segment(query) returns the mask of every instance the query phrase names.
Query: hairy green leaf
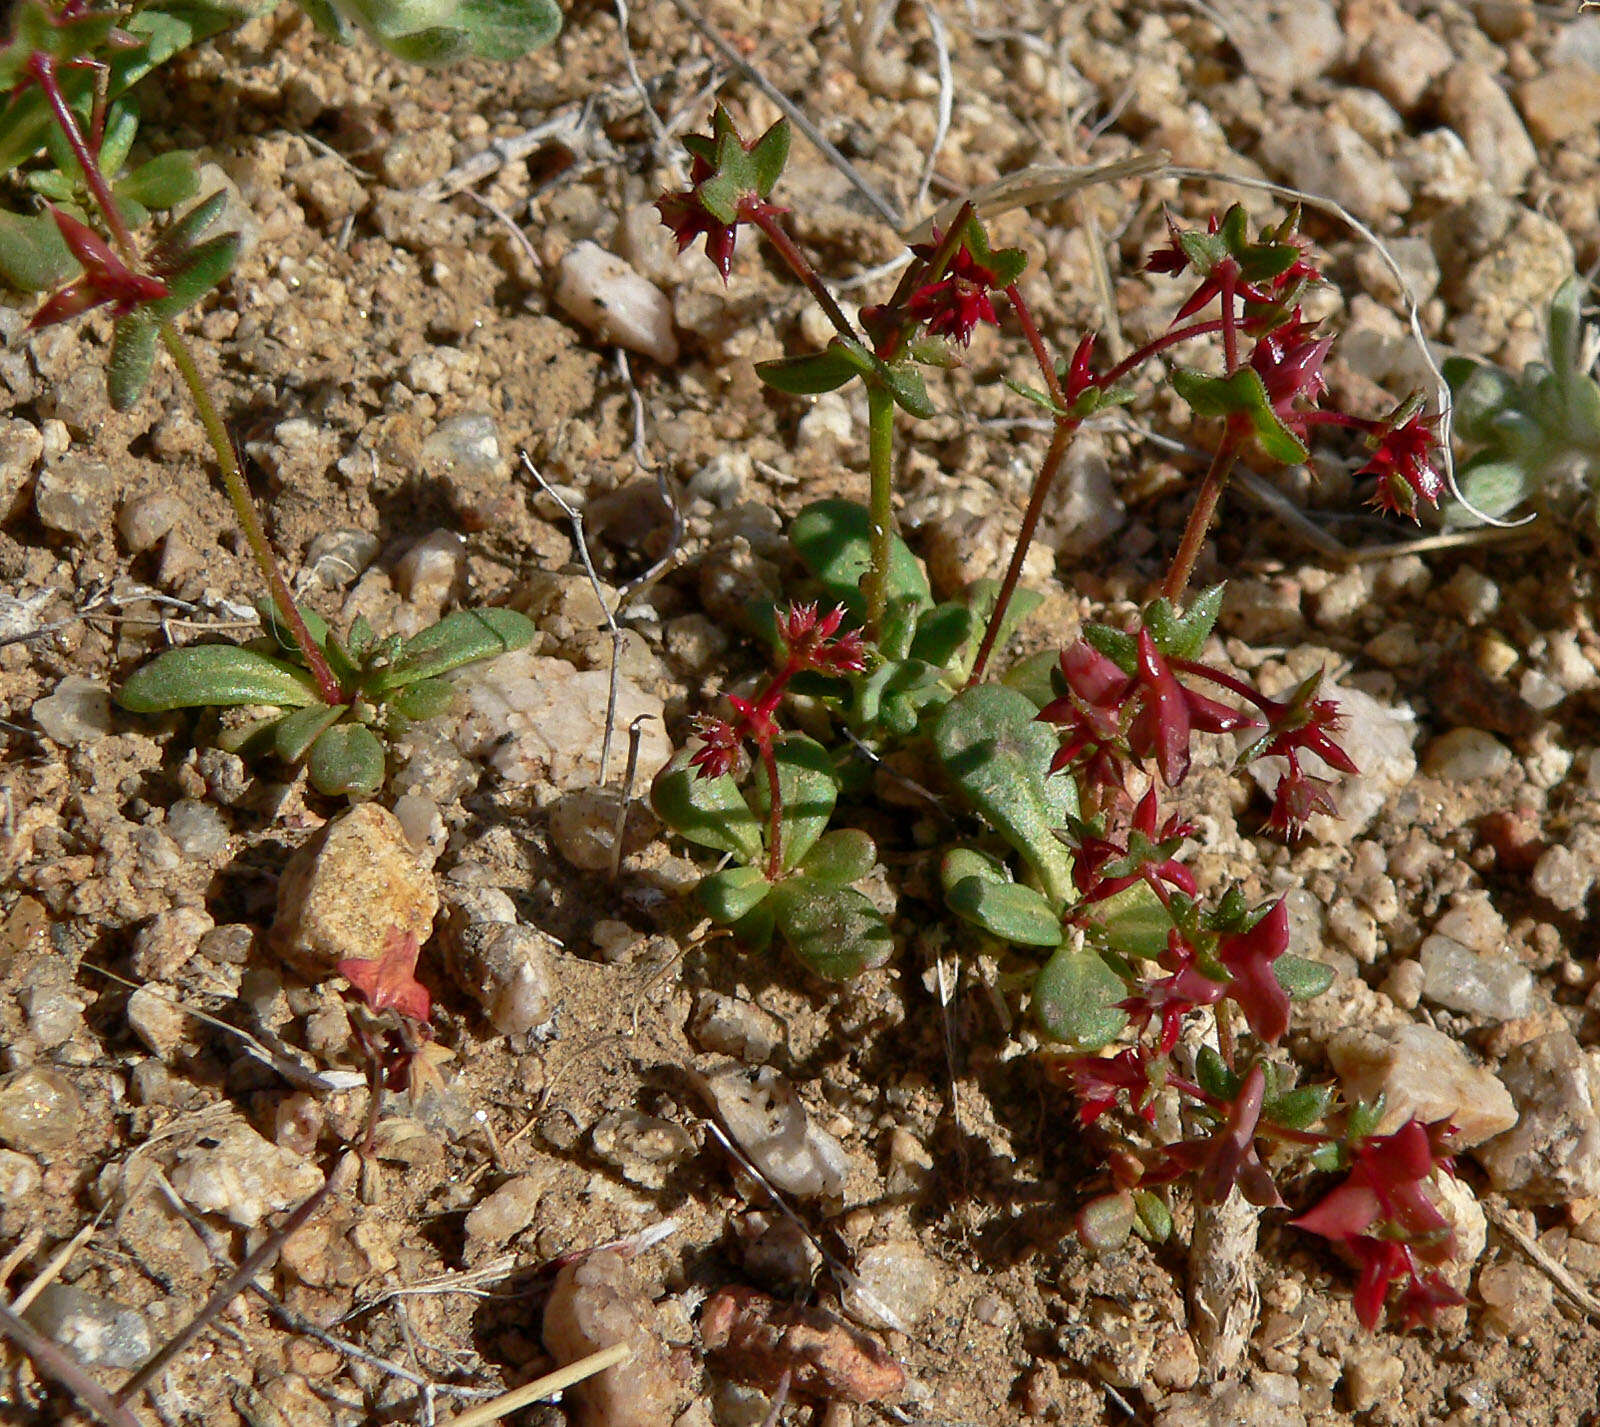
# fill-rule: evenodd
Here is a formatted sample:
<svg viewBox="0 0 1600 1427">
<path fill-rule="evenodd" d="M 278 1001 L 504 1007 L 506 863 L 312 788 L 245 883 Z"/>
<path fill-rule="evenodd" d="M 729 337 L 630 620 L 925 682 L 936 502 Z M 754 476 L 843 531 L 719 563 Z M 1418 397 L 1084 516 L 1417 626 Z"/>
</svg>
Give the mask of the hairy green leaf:
<svg viewBox="0 0 1600 1427">
<path fill-rule="evenodd" d="M 371 796 L 381 788 L 386 774 L 386 754 L 381 742 L 371 729 L 356 723 L 338 723 L 326 730 L 311 747 L 306 763 L 308 777 L 319 792 L 329 796 Z"/>
<path fill-rule="evenodd" d="M 702 878 L 696 889 L 696 896 L 708 915 L 720 925 L 730 925 L 740 921 L 755 909 L 772 889 L 761 870 L 752 866 L 732 866 Z"/>
<path fill-rule="evenodd" d="M 279 720 L 275 725 L 273 745 L 279 757 L 290 763 L 298 763 L 314 742 L 328 729 L 348 712 L 347 706 L 330 706 L 318 704 L 299 710 Z"/>
<path fill-rule="evenodd" d="M 1091 948 L 1066 945 L 1059 948 L 1041 970 L 1034 983 L 1032 1003 L 1033 1018 L 1046 1034 L 1081 1051 L 1095 1051 L 1113 1041 L 1127 1023 L 1127 1014 L 1115 1004 L 1127 996 L 1127 987 L 1114 970 Z"/>
<path fill-rule="evenodd" d="M 726 774 L 713 778 L 701 778 L 689 761 L 689 750 L 680 750 L 656 776 L 651 789 L 651 806 L 664 823 L 689 841 L 735 856 L 747 865 L 757 865 L 763 862 L 762 830 L 733 777 Z"/>
<path fill-rule="evenodd" d="M 500 608 L 456 611 L 406 642 L 398 659 L 371 679 L 369 689 L 377 695 L 423 679 L 433 678 L 470 663 L 520 648 L 530 643 L 538 630 L 531 619 L 516 611 Z"/>
<path fill-rule="evenodd" d="M 261 705 L 304 707 L 320 702 L 314 681 L 307 672 L 284 661 L 233 645 L 211 644 L 164 651 L 132 673 L 118 694 L 119 705 L 133 713 L 157 713 L 183 707 Z"/>
<path fill-rule="evenodd" d="M 138 403 L 148 385 L 157 353 L 158 332 L 156 324 L 143 314 L 137 312 L 116 320 L 113 327 L 113 337 L 107 366 L 107 390 L 113 410 L 126 411 Z"/>
<path fill-rule="evenodd" d="M 793 877 L 778 885 L 769 899 L 777 927 L 799 961 L 816 975 L 829 980 L 847 980 L 884 964 L 893 953 L 893 939 L 887 923 L 868 898 L 853 888 L 816 884 L 803 877 Z"/>
<path fill-rule="evenodd" d="M 1333 982 L 1335 974 L 1333 968 L 1321 962 L 1287 953 L 1276 958 L 1271 965 L 1277 979 L 1293 1000 L 1302 1001 L 1311 999 L 1325 992 Z"/>
<path fill-rule="evenodd" d="M 823 835 L 798 864 L 798 872 L 814 884 L 839 886 L 852 884 L 869 875 L 877 860 L 877 850 L 872 838 L 863 831 L 851 828 L 834 830 Z"/>
<path fill-rule="evenodd" d="M 1052 947 L 1059 945 L 1062 937 L 1060 918 L 1040 892 L 1025 885 L 1012 882 L 1003 863 L 975 849 L 955 848 L 947 853 L 940 868 L 947 906 L 958 915 L 996 937 L 1017 945 Z"/>
</svg>

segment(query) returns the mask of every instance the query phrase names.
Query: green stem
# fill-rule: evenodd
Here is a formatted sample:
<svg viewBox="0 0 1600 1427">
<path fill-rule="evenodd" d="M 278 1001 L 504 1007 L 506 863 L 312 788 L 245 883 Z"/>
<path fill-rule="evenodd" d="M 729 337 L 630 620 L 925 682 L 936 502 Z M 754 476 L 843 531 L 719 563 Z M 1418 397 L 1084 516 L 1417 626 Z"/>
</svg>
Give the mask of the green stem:
<svg viewBox="0 0 1600 1427">
<path fill-rule="evenodd" d="M 286 623 L 324 701 L 332 706 L 350 701 L 307 628 L 275 560 L 241 472 L 231 440 L 188 347 L 170 320 L 160 323 L 158 332 L 194 403 L 208 441 L 217 460 L 223 484 L 248 545 L 282 618 Z"/>
<path fill-rule="evenodd" d="M 867 639 L 875 643 L 881 640 L 888 596 L 888 578 L 893 535 L 892 485 L 894 413 L 893 397 L 885 386 L 866 380 L 869 420 L 869 568 L 862 585 L 867 605 Z"/>
<path fill-rule="evenodd" d="M 1209 529 L 1223 491 L 1237 459 L 1239 444 L 1231 432 L 1226 434 L 1214 455 L 1192 508 L 1177 551 L 1162 588 L 1162 595 L 1175 606 L 1179 604 Z"/>
<path fill-rule="evenodd" d="M 194 359 L 170 319 L 159 324 L 158 333 L 191 396 L 222 475 L 224 487 L 259 570 L 325 702 L 332 705 L 350 702 L 318 645 L 313 640 L 279 570 L 239 468 L 233 445 Z M 143 268 L 135 241 L 116 203 L 112 189 L 61 88 L 53 56 L 36 52 L 28 62 L 57 124 L 82 171 L 86 187 L 123 258 L 136 270 Z"/>
</svg>

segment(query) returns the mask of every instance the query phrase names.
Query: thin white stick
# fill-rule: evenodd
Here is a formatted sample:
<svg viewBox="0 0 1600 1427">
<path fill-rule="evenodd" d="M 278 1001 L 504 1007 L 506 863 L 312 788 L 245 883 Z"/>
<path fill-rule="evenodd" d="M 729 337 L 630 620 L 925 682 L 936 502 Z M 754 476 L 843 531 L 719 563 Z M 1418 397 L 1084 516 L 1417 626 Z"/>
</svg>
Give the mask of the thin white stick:
<svg viewBox="0 0 1600 1427">
<path fill-rule="evenodd" d="M 626 1343 L 617 1343 L 589 1355 L 491 1401 L 480 1405 L 453 1419 L 450 1427 L 486 1427 L 525 1406 L 554 1395 L 606 1369 L 630 1359 L 633 1351 Z"/>
</svg>

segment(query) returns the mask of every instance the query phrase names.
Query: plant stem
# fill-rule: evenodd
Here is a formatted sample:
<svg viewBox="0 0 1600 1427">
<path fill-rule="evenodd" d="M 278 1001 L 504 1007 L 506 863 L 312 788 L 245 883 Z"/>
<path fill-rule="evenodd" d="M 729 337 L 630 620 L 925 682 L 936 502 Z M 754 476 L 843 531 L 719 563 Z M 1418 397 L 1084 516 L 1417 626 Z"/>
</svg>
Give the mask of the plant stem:
<svg viewBox="0 0 1600 1427">
<path fill-rule="evenodd" d="M 194 359 L 170 319 L 159 324 L 158 333 L 192 398 L 221 473 L 224 486 L 256 564 L 323 698 L 331 706 L 349 701 L 322 652 L 309 633 L 276 562 L 238 465 L 233 445 Z M 47 101 L 56 122 L 83 173 L 85 185 L 123 258 L 137 271 L 142 265 L 134 239 L 117 205 L 112 189 L 60 86 L 53 56 L 35 51 L 28 64 Z"/>
<path fill-rule="evenodd" d="M 323 653 L 310 634 L 274 558 L 237 461 L 233 445 L 207 387 L 185 342 L 170 321 L 163 321 L 158 329 L 161 340 L 188 390 L 220 470 L 225 489 L 247 543 L 281 616 L 285 621 L 325 703 L 335 705 L 350 701 L 334 674 Z"/>
<path fill-rule="evenodd" d="M 1008 607 L 1019 581 L 1026 555 L 1036 531 L 1043 508 L 1072 436 L 1081 422 L 1058 416 L 1049 447 L 1034 482 L 1008 567 L 967 682 L 969 688 L 981 680 L 994 647 Z M 1019 289 L 1013 283 L 1006 291 L 1053 401 L 1062 408 L 1068 404 L 1038 326 Z"/>
<path fill-rule="evenodd" d="M 782 810 L 781 783 L 771 738 L 759 744 L 759 753 L 767 776 L 769 795 L 767 880 L 774 883 L 780 878 L 782 864 Z"/>
<path fill-rule="evenodd" d="M 893 528 L 892 489 L 894 404 L 891 393 L 879 383 L 866 380 L 869 419 L 869 568 L 862 583 L 867 605 L 867 639 L 875 643 L 880 640 L 886 611 Z"/>
<path fill-rule="evenodd" d="M 1238 441 L 1229 433 L 1224 438 L 1214 455 L 1192 508 L 1177 551 L 1162 587 L 1162 595 L 1175 606 L 1179 603 L 1207 534 L 1221 496 L 1237 458 Z"/>
<path fill-rule="evenodd" d="M 839 334 L 852 341 L 860 340 L 854 328 L 822 281 L 809 259 L 784 229 L 779 218 L 780 209 L 763 201 L 755 200 L 741 206 L 740 214 L 757 227 L 777 251 L 784 263 L 813 296 Z"/>
</svg>

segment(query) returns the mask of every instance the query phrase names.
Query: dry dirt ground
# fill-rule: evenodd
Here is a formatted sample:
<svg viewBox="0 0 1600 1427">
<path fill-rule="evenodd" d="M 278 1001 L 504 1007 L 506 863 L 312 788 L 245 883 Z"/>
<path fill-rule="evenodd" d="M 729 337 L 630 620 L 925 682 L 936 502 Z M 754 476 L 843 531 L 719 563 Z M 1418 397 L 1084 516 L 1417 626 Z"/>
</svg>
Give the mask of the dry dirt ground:
<svg viewBox="0 0 1600 1427">
<path fill-rule="evenodd" d="M 699 1080 L 731 1042 L 701 1019 L 727 1015 L 844 1148 L 844 1188 L 793 1207 L 834 1264 L 882 1263 L 906 1332 L 878 1329 L 907 1386 L 873 1405 L 790 1403 L 785 1422 L 1575 1424 L 1597 1420 L 1595 1187 L 1507 1201 L 1470 1156 L 1461 1171 L 1497 1226 L 1467 1280 L 1469 1304 L 1431 1331 L 1358 1330 L 1346 1265 L 1269 1216 L 1254 1263 L 1259 1323 L 1220 1396 L 1197 1386 L 1180 1245 L 1089 1257 L 1069 1221 L 1097 1167 L 1063 1092 L 1044 1083 L 1019 1012 L 1026 964 L 931 930 L 929 826 L 911 812 L 874 829 L 900 881 L 896 960 L 845 991 L 695 934 L 683 850 L 645 823 L 616 879 L 564 858 L 554 810 L 594 776 L 594 748 L 505 777 L 438 738 L 415 748 L 398 785 L 441 846 L 438 878 L 467 866 L 550 941 L 551 1018 L 533 1035 L 502 1037 L 423 950 L 449 1063 L 445 1094 L 388 1107 L 380 1157 L 350 1178 L 262 1283 L 282 1306 L 245 1295 L 169 1371 L 139 1420 L 218 1427 L 449 1421 L 469 1400 L 538 1376 L 552 1260 L 671 1222 L 627 1267 L 652 1336 L 668 1350 L 670 1405 L 525 1408 L 519 1422 L 761 1423 L 768 1399 L 705 1362 L 696 1314 L 711 1290 L 760 1280 L 838 1306 L 836 1278 L 769 1234 L 771 1207 L 719 1141 Z M 620 588 L 668 553 L 669 571 L 627 607 L 623 666 L 674 736 L 760 660 L 736 627 L 742 600 L 788 573 L 781 523 L 815 496 L 863 493 L 864 428 L 844 401 L 808 406 L 764 391 L 750 367 L 813 332 L 792 290 L 745 240 L 726 290 L 697 254 L 679 264 L 647 205 L 680 177 L 671 136 L 702 125 L 715 92 L 759 130 L 774 107 L 665 0 L 646 0 L 628 26 L 647 118 L 609 5 L 580 2 L 555 46 L 518 64 L 427 75 L 324 44 L 288 9 L 191 59 L 147 103 L 147 128 L 205 151 L 235 183 L 254 246 L 190 326 L 245 452 L 278 552 L 326 616 L 409 630 L 438 609 L 396 563 L 436 529 L 466 537 L 456 602 L 519 603 L 541 619 L 540 655 L 603 671 L 611 658 L 565 519 L 510 457 L 517 448 L 582 504 L 599 577 Z M 7 1072 L 44 1068 L 68 1083 L 41 1136 L 12 1105 L 0 1184 L 0 1291 L 14 1297 L 83 1229 L 53 1278 L 128 1309 L 153 1343 L 182 1323 L 279 1215 L 180 1215 L 159 1187 L 249 1124 L 287 1150 L 277 1170 L 334 1169 L 364 1120 L 366 1091 L 297 1092 L 208 1022 L 129 1021 L 130 980 L 235 1025 L 270 1029 L 310 1067 L 360 1069 L 334 987 L 291 977 L 266 941 L 283 861 L 338 809 L 283 771 L 218 755 L 198 721 L 109 715 L 77 684 L 81 720 L 36 720 L 32 706 L 70 676 L 110 689 L 148 652 L 205 630 L 240 638 L 256 587 L 171 371 L 129 415 L 106 409 L 97 323 L 23 339 L 24 308 L 1 314 L 9 471 L 0 559 L 12 639 L 0 648 L 0 1039 Z M 1318 7 L 1056 0 L 893 6 L 875 37 L 816 0 L 705 1 L 700 11 L 905 216 L 1030 163 L 1102 161 L 1164 147 L 1180 162 L 1297 183 L 1340 199 L 1396 244 L 1430 335 L 1516 367 L 1536 353 L 1544 301 L 1564 271 L 1600 263 L 1594 36 L 1571 5 L 1368 0 Z M 1348 449 L 1226 506 L 1212 571 L 1236 581 L 1222 626 L 1228 657 L 1270 684 L 1324 660 L 1404 719 L 1421 757 L 1359 831 L 1283 848 L 1258 837 L 1260 798 L 1219 767 L 1195 779 L 1203 876 L 1293 893 L 1304 948 L 1335 963 L 1346 991 L 1296 1042 L 1318 1074 L 1329 1027 L 1376 1004 L 1444 1031 L 1490 1068 L 1558 1027 L 1600 1044 L 1589 892 L 1600 833 L 1593 517 L 1546 518 L 1513 540 L 1385 550 L 1412 532 L 1360 515 Z M 1141 598 L 1164 566 L 1200 466 L 1171 402 L 1153 393 L 1091 439 L 1106 461 L 1051 518 L 1033 644 L 1064 644 L 1082 620 Z M 945 588 L 999 562 L 1045 438 L 997 378 L 1027 375 L 1012 336 L 981 335 L 903 474 L 902 524 Z M 1191 220 L 1239 196 L 1264 219 L 1277 201 L 1256 191 L 1160 176 L 1044 201 L 999 223 L 1035 260 L 1025 281 L 1058 348 L 1089 327 L 1137 338 L 1168 320 L 1171 292 L 1136 272 L 1168 205 Z M 1337 396 L 1367 410 L 1411 376 L 1389 277 L 1346 226 L 1317 212 L 1307 224 L 1342 292 L 1325 310 L 1348 334 L 1330 366 Z M 618 250 L 672 300 L 677 359 L 618 355 L 551 302 L 554 267 L 580 241 Z M 799 140 L 780 199 L 850 301 L 871 300 L 862 275 L 901 250 L 893 231 L 828 160 Z M 1442 916 L 1463 908 L 1533 989 L 1514 1014 L 1460 1012 L 1417 998 L 1417 948 Z M 0 1421 L 82 1421 L 8 1348 L 0 1351 Z M 453 194 L 441 182 L 455 165 L 541 125 L 544 137 Z M 170 956 L 139 934 L 165 913 L 193 933 Z M 485 432 L 500 453 L 455 459 L 437 433 Z M 949 132 L 941 124 L 940 49 L 951 66 Z M 510 1182 L 500 1219 L 470 1211 Z M 675 545 L 660 479 L 683 514 Z M 1508 109 L 1473 99 L 1485 75 Z"/>
</svg>

